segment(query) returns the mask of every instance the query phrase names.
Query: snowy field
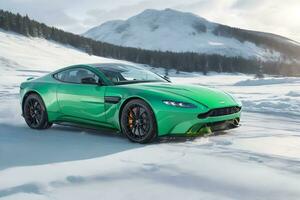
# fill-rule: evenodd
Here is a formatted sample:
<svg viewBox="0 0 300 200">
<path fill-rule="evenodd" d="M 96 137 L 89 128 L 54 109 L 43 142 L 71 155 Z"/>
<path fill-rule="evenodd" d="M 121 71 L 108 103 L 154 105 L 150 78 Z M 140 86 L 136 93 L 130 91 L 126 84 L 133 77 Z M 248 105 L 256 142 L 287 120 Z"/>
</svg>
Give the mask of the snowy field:
<svg viewBox="0 0 300 200">
<path fill-rule="evenodd" d="M 131 143 L 125 138 L 109 132 L 56 125 L 45 131 L 32 130 L 27 127 L 21 116 L 18 96 L 19 84 L 31 76 L 38 77 L 50 71 L 70 64 L 104 62 L 119 62 L 119 61 L 87 55 L 77 50 L 41 39 L 31 39 L 0 31 L 0 172 L 0 200 L 43 200 L 121 199 L 139 200 L 144 199 L 227 199 L 300 199 L 300 78 L 278 78 L 270 77 L 260 80 L 253 79 L 253 76 L 237 74 L 210 74 L 206 76 L 195 73 L 180 73 L 170 72 L 171 80 L 175 83 L 201 84 L 222 89 L 233 94 L 243 102 L 244 110 L 240 128 L 218 134 L 214 136 L 193 138 L 162 138 L 152 145 L 143 145 Z M 163 69 L 156 69 L 158 73 Z"/>
</svg>

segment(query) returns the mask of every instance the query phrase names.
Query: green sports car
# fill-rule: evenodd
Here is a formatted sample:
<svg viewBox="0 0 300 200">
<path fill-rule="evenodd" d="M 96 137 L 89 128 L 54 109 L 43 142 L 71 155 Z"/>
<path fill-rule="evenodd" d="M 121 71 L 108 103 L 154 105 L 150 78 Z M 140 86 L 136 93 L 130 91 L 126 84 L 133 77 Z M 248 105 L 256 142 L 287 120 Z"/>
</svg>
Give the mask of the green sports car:
<svg viewBox="0 0 300 200">
<path fill-rule="evenodd" d="M 83 64 L 64 68 L 39 78 L 28 80 L 22 83 L 20 87 L 22 114 L 29 127 L 35 129 L 47 129 L 54 123 L 71 123 L 102 127 L 118 130 L 128 137 L 132 141 L 146 144 L 159 136 L 172 135 L 180 135 L 191 136 L 238 127 L 241 113 L 241 103 L 229 94 L 218 90 L 206 87 L 193 85 L 181 85 L 173 84 L 166 78 L 140 67 L 115 63 L 105 64 Z"/>
</svg>

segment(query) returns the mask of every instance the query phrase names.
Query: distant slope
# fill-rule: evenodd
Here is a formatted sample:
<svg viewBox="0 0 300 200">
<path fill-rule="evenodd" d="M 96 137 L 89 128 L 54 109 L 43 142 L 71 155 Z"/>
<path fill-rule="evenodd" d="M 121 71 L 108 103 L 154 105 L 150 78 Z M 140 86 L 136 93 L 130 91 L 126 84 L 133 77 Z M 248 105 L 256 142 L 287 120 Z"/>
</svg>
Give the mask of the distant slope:
<svg viewBox="0 0 300 200">
<path fill-rule="evenodd" d="M 120 20 L 110 21 L 91 29 L 82 35 L 97 40 L 123 46 L 134 47 L 145 49 L 178 52 L 193 52 L 211 54 L 216 54 L 231 57 L 240 56 L 247 59 L 256 58 L 266 61 L 276 61 L 288 58 L 300 58 L 300 48 L 299 43 L 277 35 L 234 28 L 207 21 L 207 20 L 191 13 L 182 12 L 170 9 L 158 10 L 148 9 L 141 13 L 126 20 Z"/>
<path fill-rule="evenodd" d="M 121 61 L 95 56 L 90 56 L 84 52 L 67 45 L 63 45 L 56 42 L 50 41 L 40 38 L 31 38 L 20 35 L 15 33 L 4 31 L 0 29 L 0 68 L 5 69 L 9 71 L 15 69 L 21 70 L 25 70 L 29 68 L 39 70 L 54 70 L 66 66 L 76 64 L 86 63 L 107 62 L 123 62 Z"/>
</svg>

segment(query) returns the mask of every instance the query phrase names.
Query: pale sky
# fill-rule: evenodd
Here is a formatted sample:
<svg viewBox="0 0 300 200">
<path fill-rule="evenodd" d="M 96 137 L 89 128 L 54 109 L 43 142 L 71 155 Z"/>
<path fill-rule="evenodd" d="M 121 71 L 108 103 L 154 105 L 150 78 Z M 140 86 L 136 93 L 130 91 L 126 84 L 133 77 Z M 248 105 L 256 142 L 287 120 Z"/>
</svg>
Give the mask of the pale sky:
<svg viewBox="0 0 300 200">
<path fill-rule="evenodd" d="M 146 9 L 150 8 L 155 9 L 161 9 L 170 8 L 193 13 L 214 22 L 220 23 L 236 27 L 274 33 L 287 37 L 300 42 L 300 0 L 184 0 L 92 0 L 0 0 L 0 9 L 8 10 L 14 12 L 18 12 L 22 14 L 28 14 L 29 17 L 41 22 L 75 33 L 82 33 L 94 26 L 99 25 L 107 20 L 120 19 L 126 19 L 141 12 Z"/>
</svg>

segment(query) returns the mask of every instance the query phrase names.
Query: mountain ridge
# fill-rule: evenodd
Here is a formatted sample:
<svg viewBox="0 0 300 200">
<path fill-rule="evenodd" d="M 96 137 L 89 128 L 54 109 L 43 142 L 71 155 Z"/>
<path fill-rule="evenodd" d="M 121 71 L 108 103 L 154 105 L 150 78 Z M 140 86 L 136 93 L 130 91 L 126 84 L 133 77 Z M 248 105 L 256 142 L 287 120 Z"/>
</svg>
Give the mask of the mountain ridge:
<svg viewBox="0 0 300 200">
<path fill-rule="evenodd" d="M 153 50 L 179 52 L 192 52 L 210 54 L 217 54 L 232 57 L 240 56 L 249 59 L 255 59 L 269 61 L 287 60 L 287 58 L 300 60 L 300 53 L 299 55 L 300 45 L 298 42 L 282 36 L 271 33 L 236 28 L 208 21 L 204 18 L 189 12 L 182 12 L 171 9 L 158 10 L 152 9 L 146 9 L 146 10 L 125 20 L 115 20 L 106 22 L 89 30 L 83 34 L 83 36 L 100 41 L 122 46 Z"/>
</svg>

